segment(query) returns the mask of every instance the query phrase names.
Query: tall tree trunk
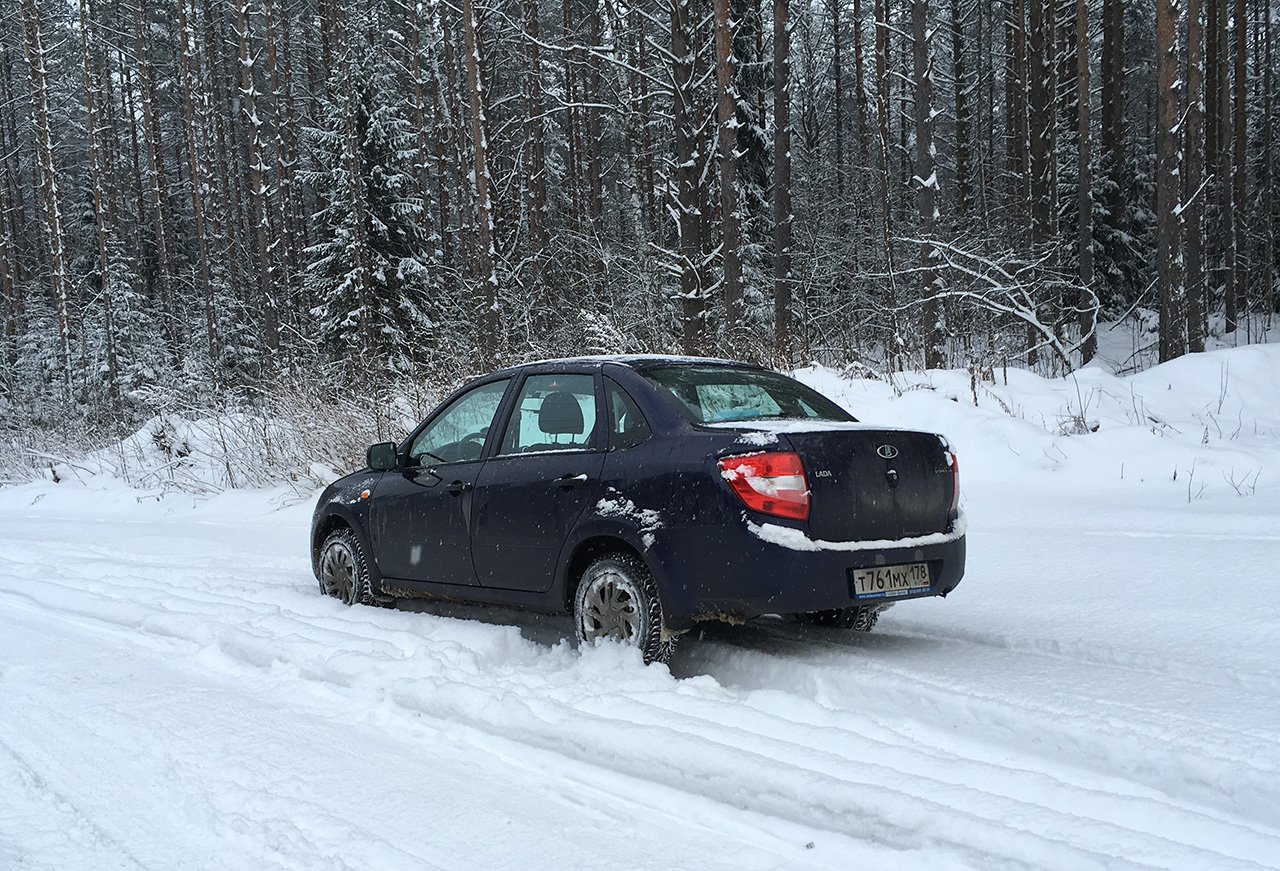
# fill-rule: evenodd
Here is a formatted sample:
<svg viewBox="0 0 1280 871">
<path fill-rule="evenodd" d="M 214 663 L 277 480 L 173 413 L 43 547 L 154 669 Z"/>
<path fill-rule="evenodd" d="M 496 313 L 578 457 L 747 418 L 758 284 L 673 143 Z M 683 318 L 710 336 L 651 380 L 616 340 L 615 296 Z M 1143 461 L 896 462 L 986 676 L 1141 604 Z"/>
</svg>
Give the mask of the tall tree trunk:
<svg viewBox="0 0 1280 871">
<path fill-rule="evenodd" d="M 867 122 L 865 75 L 862 33 L 863 13 L 861 0 L 853 0 L 852 15 L 853 19 L 852 34 L 854 57 L 854 97 L 855 119 L 859 148 L 860 166 L 864 171 L 868 169 L 869 152 Z"/>
<path fill-rule="evenodd" d="M 730 349 L 737 347 L 736 339 L 741 333 L 743 319 L 740 256 L 740 223 L 737 198 L 737 108 L 736 73 L 733 52 L 734 23 L 730 15 L 729 0 L 714 0 L 717 68 L 722 238 L 723 285 L 722 292 L 726 315 L 726 347 Z"/>
<path fill-rule="evenodd" d="M 1029 0 L 1028 33 L 1028 57 L 1030 61 L 1028 94 L 1029 104 L 1029 142 L 1032 239 L 1035 243 L 1042 244 L 1050 241 L 1053 231 L 1053 216 L 1052 166 L 1054 155 L 1055 108 L 1053 0 Z"/>
<path fill-rule="evenodd" d="M 1229 210 L 1232 225 L 1228 290 L 1229 297 L 1227 331 L 1235 330 L 1239 314 L 1248 312 L 1246 271 L 1247 261 L 1244 255 L 1245 228 L 1248 222 L 1247 178 L 1248 172 L 1248 143 L 1247 98 L 1248 82 L 1247 59 L 1247 11 L 1246 0 L 1236 0 L 1234 20 L 1235 45 L 1233 134 L 1234 158 L 1232 169 L 1232 204 Z"/>
<path fill-rule="evenodd" d="M 964 221 L 969 215 L 972 202 L 971 166 L 972 158 L 970 92 L 970 83 L 965 62 L 965 39 L 960 0 L 950 0 L 950 26 L 954 96 L 955 136 L 955 220 Z"/>
<path fill-rule="evenodd" d="M 173 253 L 174 237 L 172 211 L 168 193 L 168 176 L 158 114 L 156 73 L 149 56 L 148 48 L 151 36 L 146 31 L 142 3 L 134 11 L 135 49 L 137 55 L 138 89 L 141 106 L 148 184 L 151 203 L 153 226 L 153 238 L 159 262 L 159 308 L 162 313 L 162 331 L 171 354 L 177 354 L 177 313 L 175 305 L 174 284 L 175 273 Z"/>
<path fill-rule="evenodd" d="M 885 259 L 886 285 L 888 293 L 887 308 L 891 313 L 892 321 L 884 342 L 890 356 L 896 355 L 899 347 L 896 308 L 897 304 L 895 255 L 892 241 L 893 233 L 893 215 L 890 182 L 891 175 L 889 146 L 890 138 L 890 99 L 888 70 L 888 33 L 889 29 L 887 0 L 875 0 L 875 27 L 876 107 L 880 165 L 878 174 L 881 209 L 880 226 Z"/>
<path fill-rule="evenodd" d="M 793 220 L 790 192 L 791 183 L 790 58 L 790 41 L 789 0 L 775 0 L 773 33 L 774 39 L 773 73 L 774 85 L 774 160 L 772 184 L 773 218 L 775 331 L 775 353 L 780 365 L 789 365 L 793 358 L 792 335 L 792 277 L 791 273 Z"/>
<path fill-rule="evenodd" d="M 264 317 L 262 328 L 265 344 L 273 353 L 280 345 L 278 303 L 271 266 L 269 201 L 266 189 L 264 153 L 261 130 L 263 122 L 259 116 L 249 29 L 249 0 L 237 0 L 237 37 L 240 72 L 240 99 L 244 122 L 247 153 L 245 158 L 249 189 L 248 193 L 249 219 L 258 290 L 258 302 Z"/>
<path fill-rule="evenodd" d="M 1275 173 L 1273 149 L 1274 143 L 1274 122 L 1273 19 L 1274 11 L 1269 2 L 1262 5 L 1263 25 L 1263 92 L 1264 96 L 1262 134 L 1262 155 L 1259 184 L 1262 190 L 1262 222 L 1263 244 L 1261 277 L 1263 284 L 1263 313 L 1268 316 L 1279 311 L 1275 284 Z"/>
<path fill-rule="evenodd" d="M 1177 210 L 1180 193 L 1178 181 L 1179 157 L 1176 126 L 1178 122 L 1179 101 L 1175 82 L 1178 72 L 1178 59 L 1175 52 L 1176 0 L 1156 0 L 1156 32 L 1157 95 L 1158 109 L 1156 135 L 1157 265 L 1157 284 L 1159 303 L 1159 358 L 1163 362 L 1181 355 L 1185 348 L 1182 332 L 1186 324 L 1180 307 L 1181 288 L 1177 254 L 1180 244 Z"/>
<path fill-rule="evenodd" d="M 45 218 L 50 266 L 50 278 L 57 320 L 59 349 L 66 398 L 70 399 L 72 391 L 72 366 L 69 303 L 69 278 L 67 273 L 66 250 L 57 169 L 55 165 L 47 81 L 48 73 L 40 8 L 37 0 L 21 0 L 20 10 L 24 27 L 24 47 L 29 69 L 31 85 L 32 121 L 40 180 L 41 200 Z"/>
<path fill-rule="evenodd" d="M 476 324 L 482 329 L 480 346 L 484 364 L 491 365 L 498 361 L 500 322 L 494 234 L 494 214 L 488 163 L 488 140 L 485 96 L 480 67 L 481 61 L 474 0 L 464 0 L 463 10 L 466 62 L 474 155 L 473 169 L 477 233 L 476 260 L 481 287 L 475 298 Z"/>
<path fill-rule="evenodd" d="M 844 135 L 845 129 L 842 51 L 841 8 L 844 0 L 829 0 L 829 8 L 832 22 L 833 76 L 834 129 L 833 133 L 835 154 L 836 207 L 838 218 L 839 235 L 843 236 L 843 216 L 845 212 L 845 188 Z"/>
<path fill-rule="evenodd" d="M 1103 0 L 1103 47 L 1100 71 L 1102 92 L 1100 142 L 1104 167 L 1109 182 L 1104 204 L 1109 227 L 1116 232 L 1124 232 L 1126 228 L 1126 212 L 1128 200 L 1128 175 L 1126 165 L 1125 134 L 1125 92 L 1126 76 L 1124 55 L 1125 43 L 1124 13 L 1122 0 Z"/>
<path fill-rule="evenodd" d="M 1094 284 L 1092 240 L 1093 234 L 1093 207 L 1091 161 L 1091 125 L 1089 43 L 1089 19 L 1088 0 L 1075 0 L 1075 22 L 1077 177 L 1077 220 L 1078 279 L 1083 289 L 1092 289 Z M 1086 364 L 1095 356 L 1097 344 L 1094 310 L 1088 293 L 1081 293 L 1078 298 L 1078 323 L 1082 339 L 1081 348 L 1082 362 Z"/>
<path fill-rule="evenodd" d="M 531 282 L 535 287 L 539 283 L 543 260 L 547 255 L 546 209 L 547 205 L 546 152 L 544 134 L 539 9 L 538 0 L 524 0 L 524 25 L 528 39 L 529 67 L 525 79 L 526 117 L 527 207 L 530 233 Z"/>
<path fill-rule="evenodd" d="M 119 398 L 119 377 L 114 319 L 114 284 L 109 247 L 109 237 L 114 230 L 106 225 L 107 211 L 103 186 L 103 174 L 98 138 L 98 118 L 96 98 L 101 88 L 97 64 L 93 61 L 90 50 L 90 17 L 87 0 L 78 1 L 81 54 L 86 115 L 86 140 L 90 161 L 90 178 L 95 220 L 95 232 L 100 274 L 104 337 L 109 395 L 113 401 Z"/>
<path fill-rule="evenodd" d="M 675 143 L 676 222 L 682 308 L 683 351 L 687 354 L 706 353 L 706 297 L 701 267 L 702 255 L 702 229 L 699 174 L 697 163 L 697 121 L 694 116 L 694 85 L 696 68 L 693 45 L 690 0 L 671 0 L 671 31 L 673 63 L 673 123 Z"/>
<path fill-rule="evenodd" d="M 1007 182 L 1006 201 L 1013 219 L 1012 223 L 1016 229 L 1018 216 L 1026 215 L 1028 158 L 1027 40 L 1026 21 L 1026 0 L 1009 0 L 1005 21 L 1007 54 L 1005 113 L 1006 125 L 1005 142 Z"/>
<path fill-rule="evenodd" d="M 587 86 L 584 90 L 584 101 L 591 103 L 585 108 L 586 124 L 586 141 L 588 188 L 588 212 L 594 233 L 601 233 L 600 222 L 603 214 L 602 139 L 601 111 L 598 106 L 602 98 L 602 79 L 599 53 L 602 49 L 603 31 L 600 10 L 601 0 L 592 0 L 589 21 L 592 50 L 587 57 Z"/>
<path fill-rule="evenodd" d="M 1218 156 L 1216 192 L 1217 196 L 1217 235 L 1221 248 L 1222 282 L 1227 332 L 1234 332 L 1237 324 L 1235 281 L 1235 247 L 1234 222 L 1232 218 L 1233 136 L 1231 90 L 1229 24 L 1230 15 L 1229 0 L 1209 0 L 1217 6 L 1217 30 L 1213 37 L 1216 42 L 1218 96 L 1217 101 Z"/>
<path fill-rule="evenodd" d="M 1205 136 L 1204 105 L 1205 60 L 1204 55 L 1204 0 L 1187 0 L 1187 88 L 1184 151 L 1186 174 L 1183 189 L 1183 211 L 1181 216 L 1184 230 L 1186 312 L 1186 329 L 1189 351 L 1203 352 L 1205 327 L 1204 224 L 1204 207 L 1206 192 L 1202 190 L 1206 155 L 1202 148 Z"/>
<path fill-rule="evenodd" d="M 921 250 L 921 289 L 925 368 L 941 368 L 945 363 L 944 350 L 945 335 L 941 321 L 941 300 L 942 279 L 938 267 L 939 255 L 932 238 L 937 220 L 936 207 L 937 176 L 934 159 L 933 86 L 932 54 L 929 44 L 931 36 L 928 26 L 928 0 L 913 0 L 911 9 L 914 77 L 915 165 L 914 183 L 921 238 L 925 240 Z"/>
</svg>

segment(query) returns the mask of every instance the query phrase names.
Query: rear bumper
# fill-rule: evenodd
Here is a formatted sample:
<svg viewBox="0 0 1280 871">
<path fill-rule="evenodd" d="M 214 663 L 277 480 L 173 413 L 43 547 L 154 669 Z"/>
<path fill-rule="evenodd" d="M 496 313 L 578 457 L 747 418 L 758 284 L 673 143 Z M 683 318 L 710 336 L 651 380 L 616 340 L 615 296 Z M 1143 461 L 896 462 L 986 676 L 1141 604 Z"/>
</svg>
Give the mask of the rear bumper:
<svg viewBox="0 0 1280 871">
<path fill-rule="evenodd" d="M 954 533 L 890 542 L 819 542 L 806 538 L 801 531 L 782 526 L 739 524 L 664 529 L 647 555 L 660 587 L 668 624 L 674 629 L 685 629 L 702 620 L 743 620 L 766 614 L 782 614 L 842 608 L 857 605 L 880 605 L 905 599 L 947 595 L 959 584 L 965 569 L 966 543 L 962 524 Z M 927 562 L 931 584 L 927 590 L 872 599 L 854 597 L 851 574 L 857 569 Z"/>
</svg>

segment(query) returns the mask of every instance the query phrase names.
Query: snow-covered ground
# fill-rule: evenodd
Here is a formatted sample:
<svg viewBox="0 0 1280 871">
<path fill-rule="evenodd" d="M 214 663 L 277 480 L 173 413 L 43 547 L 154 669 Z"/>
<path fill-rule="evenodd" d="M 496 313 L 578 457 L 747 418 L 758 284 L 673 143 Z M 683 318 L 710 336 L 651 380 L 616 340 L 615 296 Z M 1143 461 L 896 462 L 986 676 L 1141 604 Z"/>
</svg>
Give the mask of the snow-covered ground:
<svg viewBox="0 0 1280 871">
<path fill-rule="evenodd" d="M 310 506 L 288 491 L 233 491 L 202 499 L 171 493 L 161 499 L 104 478 L 33 483 L 0 491 L 0 869 L 519 869 L 1280 868 L 1280 347 L 1251 347 L 1194 356 L 1122 380 L 1095 368 L 1056 382 L 1013 371 L 975 389 L 964 372 L 931 372 L 884 382 L 844 381 L 826 370 L 799 373 L 869 421 L 944 431 L 959 453 L 969 526 L 969 573 L 951 598 L 899 604 L 866 637 L 766 620 L 689 639 L 669 668 L 641 666 L 637 656 L 613 646 L 576 651 L 567 620 L 472 608 L 347 609 L 317 594 L 305 550 Z"/>
</svg>

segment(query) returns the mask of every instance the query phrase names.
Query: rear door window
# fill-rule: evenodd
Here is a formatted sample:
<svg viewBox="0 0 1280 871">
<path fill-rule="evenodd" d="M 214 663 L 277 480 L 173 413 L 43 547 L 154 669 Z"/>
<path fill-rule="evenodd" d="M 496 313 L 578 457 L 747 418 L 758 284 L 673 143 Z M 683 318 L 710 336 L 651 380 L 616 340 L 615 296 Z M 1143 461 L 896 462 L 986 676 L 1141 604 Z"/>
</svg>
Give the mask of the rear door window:
<svg viewBox="0 0 1280 871">
<path fill-rule="evenodd" d="M 525 380 L 505 430 L 499 453 L 503 456 L 594 449 L 597 419 L 595 377 L 588 374 L 532 375 Z"/>
<path fill-rule="evenodd" d="M 640 444 L 649 437 L 651 430 L 643 415 L 634 401 L 622 388 L 610 379 L 605 379 L 607 401 L 609 412 L 609 427 L 610 447 L 614 449 L 624 449 Z"/>
</svg>

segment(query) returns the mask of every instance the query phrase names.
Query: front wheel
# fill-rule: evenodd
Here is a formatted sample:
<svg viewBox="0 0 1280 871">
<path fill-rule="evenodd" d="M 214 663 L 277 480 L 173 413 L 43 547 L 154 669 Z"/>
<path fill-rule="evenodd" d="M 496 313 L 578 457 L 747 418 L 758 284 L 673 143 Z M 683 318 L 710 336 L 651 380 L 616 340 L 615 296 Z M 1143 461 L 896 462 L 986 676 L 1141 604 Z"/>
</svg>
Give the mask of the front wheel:
<svg viewBox="0 0 1280 871">
<path fill-rule="evenodd" d="M 611 639 L 639 649 L 646 664 L 668 662 L 679 636 L 665 628 L 662 606 L 652 574 L 640 559 L 630 554 L 615 553 L 597 559 L 591 563 L 581 577 L 574 600 L 574 619 L 579 644 L 593 643 L 601 639 Z"/>
<path fill-rule="evenodd" d="M 373 593 L 363 549 L 358 538 L 350 528 L 342 528 L 331 533 L 323 542 L 319 563 L 318 581 L 322 593 L 338 599 L 347 605 L 362 604 L 377 604 Z"/>
</svg>

